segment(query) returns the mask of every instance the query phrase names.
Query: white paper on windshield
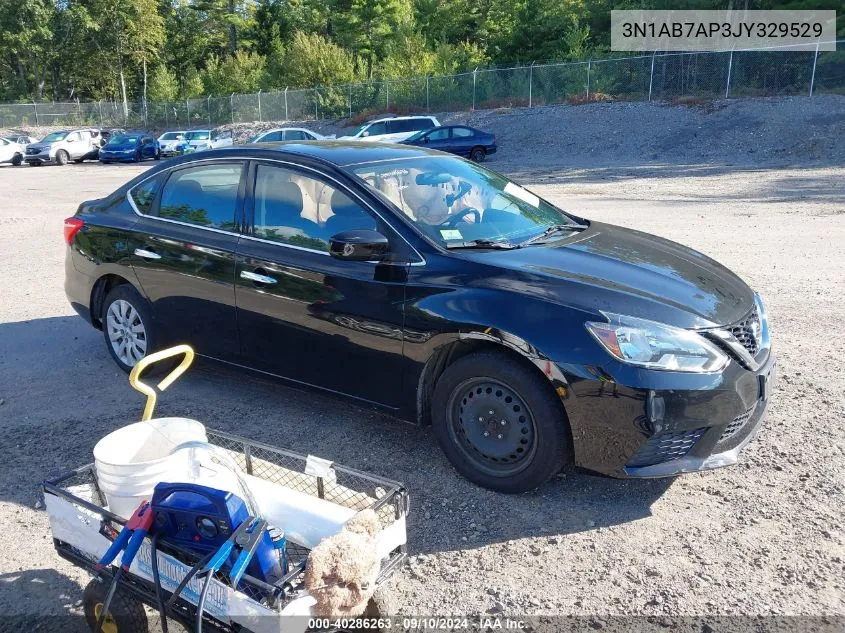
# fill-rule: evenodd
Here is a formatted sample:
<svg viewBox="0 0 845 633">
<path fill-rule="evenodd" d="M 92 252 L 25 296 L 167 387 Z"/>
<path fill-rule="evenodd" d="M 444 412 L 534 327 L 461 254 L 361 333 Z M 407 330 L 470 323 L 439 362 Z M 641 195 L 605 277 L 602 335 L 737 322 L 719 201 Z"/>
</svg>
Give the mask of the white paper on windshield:
<svg viewBox="0 0 845 633">
<path fill-rule="evenodd" d="M 462 240 L 463 236 L 459 230 L 451 230 L 441 229 L 440 231 L 441 235 L 444 240 Z"/>
<path fill-rule="evenodd" d="M 540 203 L 540 198 L 512 182 L 508 182 L 503 191 L 518 198 L 536 208 L 538 208 Z"/>
</svg>

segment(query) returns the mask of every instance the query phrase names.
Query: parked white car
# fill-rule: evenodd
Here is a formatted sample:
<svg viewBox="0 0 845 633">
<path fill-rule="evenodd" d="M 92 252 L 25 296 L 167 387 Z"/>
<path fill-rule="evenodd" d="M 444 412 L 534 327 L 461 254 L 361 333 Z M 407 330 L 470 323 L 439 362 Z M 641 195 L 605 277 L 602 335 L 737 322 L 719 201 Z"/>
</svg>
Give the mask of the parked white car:
<svg viewBox="0 0 845 633">
<path fill-rule="evenodd" d="M 280 128 L 264 131 L 254 136 L 247 141 L 248 144 L 285 141 L 320 140 L 328 138 L 306 128 L 298 128 L 288 127 L 286 128 Z"/>
<path fill-rule="evenodd" d="M 352 134 L 340 137 L 343 140 L 358 140 L 370 142 L 375 141 L 397 143 L 408 138 L 418 132 L 440 126 L 439 122 L 435 116 L 404 116 L 378 119 L 367 123 L 355 130 Z"/>
<path fill-rule="evenodd" d="M 225 131 L 206 129 L 192 130 L 185 132 L 185 141 L 187 144 L 186 152 L 193 152 L 229 146 L 233 145 L 233 139 L 230 131 Z"/>
<path fill-rule="evenodd" d="M 25 144 L 20 143 L 17 136 L 0 138 L 0 163 L 10 163 L 16 166 L 20 165 L 23 161 L 25 150 Z"/>
<path fill-rule="evenodd" d="M 71 160 L 78 162 L 88 159 L 97 159 L 102 139 L 100 130 L 89 128 L 68 130 L 53 132 L 44 137 L 41 141 L 27 145 L 25 150 L 24 161 L 31 165 L 37 166 L 52 163 L 59 165 L 65 165 Z"/>
<path fill-rule="evenodd" d="M 168 131 L 159 136 L 158 140 L 160 147 L 161 156 L 170 156 L 180 154 L 178 147 L 184 142 L 186 131 Z"/>
</svg>

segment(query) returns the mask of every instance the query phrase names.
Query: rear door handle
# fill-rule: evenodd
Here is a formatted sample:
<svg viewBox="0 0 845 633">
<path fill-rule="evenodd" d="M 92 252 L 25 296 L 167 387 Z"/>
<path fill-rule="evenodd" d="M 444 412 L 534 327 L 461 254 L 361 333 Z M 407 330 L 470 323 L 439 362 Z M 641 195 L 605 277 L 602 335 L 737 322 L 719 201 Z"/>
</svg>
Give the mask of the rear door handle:
<svg viewBox="0 0 845 633">
<path fill-rule="evenodd" d="M 147 259 L 156 260 L 161 259 L 161 255 L 158 254 L 153 251 L 142 249 L 137 247 L 134 251 L 134 255 Z"/>
<path fill-rule="evenodd" d="M 277 283 L 277 281 L 275 278 L 265 275 L 257 273 L 243 270 L 240 274 L 240 277 L 244 279 L 258 283 L 271 285 Z"/>
</svg>

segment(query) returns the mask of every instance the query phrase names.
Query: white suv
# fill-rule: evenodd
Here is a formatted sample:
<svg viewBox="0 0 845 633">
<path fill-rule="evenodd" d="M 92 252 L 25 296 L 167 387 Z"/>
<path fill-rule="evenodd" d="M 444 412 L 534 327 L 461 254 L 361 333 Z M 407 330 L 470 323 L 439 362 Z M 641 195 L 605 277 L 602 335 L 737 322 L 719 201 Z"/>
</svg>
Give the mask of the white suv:
<svg viewBox="0 0 845 633">
<path fill-rule="evenodd" d="M 435 116 L 403 116 L 378 119 L 367 123 L 357 129 L 351 134 L 340 138 L 346 140 L 376 141 L 387 142 L 399 142 L 408 138 L 419 131 L 441 126 Z"/>
</svg>

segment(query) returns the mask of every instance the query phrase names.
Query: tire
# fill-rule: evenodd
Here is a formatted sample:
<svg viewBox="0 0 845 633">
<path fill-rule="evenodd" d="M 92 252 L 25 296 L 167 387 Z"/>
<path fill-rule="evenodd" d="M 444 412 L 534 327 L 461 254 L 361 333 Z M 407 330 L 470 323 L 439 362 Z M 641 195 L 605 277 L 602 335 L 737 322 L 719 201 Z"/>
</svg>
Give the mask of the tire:
<svg viewBox="0 0 845 633">
<path fill-rule="evenodd" d="M 85 159 L 84 157 L 80 157 L 80 158 L 75 159 L 72 161 L 76 164 L 82 164 Z"/>
<path fill-rule="evenodd" d="M 22 155 L 18 153 L 14 155 L 11 162 L 13 166 L 19 166 L 23 163 L 23 159 Z"/>
<path fill-rule="evenodd" d="M 102 627 L 103 633 L 149 633 L 148 621 L 143 605 L 140 601 L 124 594 L 119 586 L 109 606 L 109 610 Z M 83 594 L 83 608 L 87 624 L 92 632 L 96 631 L 98 619 L 104 603 L 108 589 L 108 584 L 95 577 L 87 585 Z"/>
<path fill-rule="evenodd" d="M 158 150 L 154 156 L 154 160 L 157 161 L 158 161 L 162 158 L 160 150 L 159 152 Z"/>
<path fill-rule="evenodd" d="M 485 161 L 486 155 L 486 150 L 482 147 L 476 147 L 472 149 L 470 155 L 470 159 L 474 162 L 480 163 Z"/>
<path fill-rule="evenodd" d="M 58 150 L 56 154 L 55 160 L 57 165 L 63 166 L 67 164 L 69 160 L 69 154 L 64 150 Z"/>
<path fill-rule="evenodd" d="M 133 161 L 137 163 L 142 161 L 142 155 L 140 151 L 138 150 L 137 149 L 133 157 Z"/>
<path fill-rule="evenodd" d="M 432 420 L 434 434 L 443 451 L 459 473 L 480 486 L 503 493 L 522 493 L 538 487 L 561 471 L 571 459 L 571 433 L 561 403 L 546 380 L 527 365 L 505 353 L 492 351 L 471 354 L 460 358 L 446 369 L 436 383 L 432 399 Z"/>
<path fill-rule="evenodd" d="M 101 316 L 104 339 L 109 353 L 122 370 L 129 373 L 138 360 L 148 353 L 155 350 L 157 341 L 152 312 L 146 300 L 129 284 L 122 284 L 112 289 L 105 299 Z M 124 345 L 129 328 L 137 328 L 140 324 L 141 331 L 131 331 L 132 338 Z"/>
<path fill-rule="evenodd" d="M 112 161 L 99 159 L 102 164 L 110 164 L 111 162 Z"/>
</svg>

